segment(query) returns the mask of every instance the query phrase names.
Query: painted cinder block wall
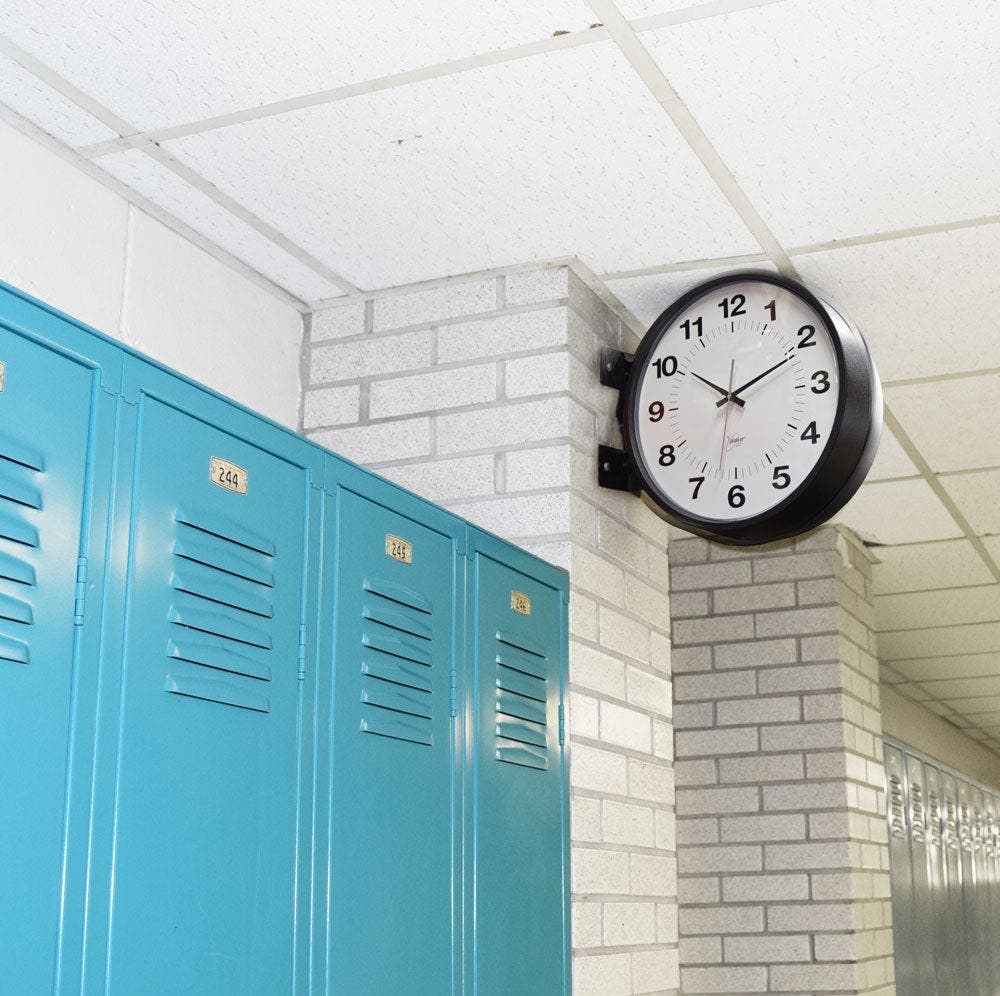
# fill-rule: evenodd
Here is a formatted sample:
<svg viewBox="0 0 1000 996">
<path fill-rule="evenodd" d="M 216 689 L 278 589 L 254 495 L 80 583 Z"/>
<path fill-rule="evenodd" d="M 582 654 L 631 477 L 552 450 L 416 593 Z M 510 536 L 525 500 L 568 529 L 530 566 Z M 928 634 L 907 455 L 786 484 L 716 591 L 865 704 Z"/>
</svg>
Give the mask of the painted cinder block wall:
<svg viewBox="0 0 1000 996">
<path fill-rule="evenodd" d="M 597 442 L 612 442 L 615 394 L 599 385 L 598 360 L 601 345 L 635 347 L 631 332 L 595 292 L 566 266 L 454 282 L 343 304 L 315 313 L 305 343 L 303 429 L 307 435 L 570 570 L 570 749 L 574 986 L 578 994 L 672 993 L 678 990 L 672 704 L 665 525 L 635 499 L 596 487 Z"/>
<path fill-rule="evenodd" d="M 299 422 L 300 388 L 299 365 L 303 318 L 300 311 L 143 211 L 40 142 L 35 141 L 0 119 L 3 181 L 0 185 L 0 279 L 293 429 Z"/>
</svg>

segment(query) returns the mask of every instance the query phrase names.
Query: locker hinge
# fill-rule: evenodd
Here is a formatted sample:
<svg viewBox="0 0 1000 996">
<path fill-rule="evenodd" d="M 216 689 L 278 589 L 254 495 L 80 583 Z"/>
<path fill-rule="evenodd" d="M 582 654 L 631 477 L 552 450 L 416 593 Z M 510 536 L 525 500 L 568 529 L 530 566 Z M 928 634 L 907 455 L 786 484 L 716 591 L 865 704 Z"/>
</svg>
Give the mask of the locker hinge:
<svg viewBox="0 0 1000 996">
<path fill-rule="evenodd" d="M 301 681 L 305 681 L 306 641 L 306 626 L 302 624 L 299 629 L 298 666 L 297 678 Z"/>
<path fill-rule="evenodd" d="M 82 626 L 84 621 L 87 575 L 87 557 L 78 557 L 77 564 L 74 606 L 74 626 Z"/>
<path fill-rule="evenodd" d="M 457 714 L 457 673 L 454 667 L 450 670 L 450 716 L 454 718 Z"/>
<path fill-rule="evenodd" d="M 560 747 L 565 745 L 565 711 L 564 707 L 561 703 L 558 708 L 558 738 Z"/>
</svg>

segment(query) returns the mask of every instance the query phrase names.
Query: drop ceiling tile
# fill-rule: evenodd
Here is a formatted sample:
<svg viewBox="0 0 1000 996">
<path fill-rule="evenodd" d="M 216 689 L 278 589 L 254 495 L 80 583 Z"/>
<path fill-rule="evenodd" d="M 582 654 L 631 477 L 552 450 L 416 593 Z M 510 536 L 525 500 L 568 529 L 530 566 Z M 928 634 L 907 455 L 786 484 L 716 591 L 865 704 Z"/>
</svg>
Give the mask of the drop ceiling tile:
<svg viewBox="0 0 1000 996">
<path fill-rule="evenodd" d="M 309 303 L 343 294 L 337 286 L 305 265 L 142 151 L 132 150 L 126 153 L 101 158 L 98 162 L 101 167 L 121 181 L 228 252 L 294 295 Z"/>
<path fill-rule="evenodd" d="M 981 539 L 988 552 L 999 565 L 1000 563 L 1000 536 L 986 536 Z"/>
<path fill-rule="evenodd" d="M 892 667 L 911 681 L 917 682 L 970 677 L 987 677 L 1000 676 L 1000 650 L 999 652 L 913 660 L 894 660 Z M 972 707 L 969 703 L 987 700 L 978 700 L 961 699 L 949 701 L 950 706 L 960 712 L 969 712 Z M 982 707 L 1000 709 L 1000 696 L 998 696 L 995 705 L 987 704 Z"/>
<path fill-rule="evenodd" d="M 889 428 L 885 426 L 882 431 L 879 446 L 875 460 L 867 476 L 867 481 L 874 481 L 914 476 L 919 473 L 916 467 L 907 455 Z"/>
<path fill-rule="evenodd" d="M 934 0 L 884 0 L 860 5 L 852 0 L 814 0 L 764 6 L 644 33 L 643 39 L 748 195 L 782 242 L 789 246 L 991 214 L 1000 208 L 993 158 L 982 150 L 995 147 L 1000 134 L 996 108 L 1000 93 L 995 40 L 1000 32 L 1000 7 L 989 0 L 944 4 Z"/>
<path fill-rule="evenodd" d="M 668 258 L 704 258 L 759 252 L 757 245 L 615 45 L 603 42 L 382 92 L 168 142 L 167 147 L 217 185 L 361 288 L 376 288 L 576 253 L 597 272 L 644 268 Z"/>
<path fill-rule="evenodd" d="M 0 55 L 0 101 L 17 113 L 35 124 L 44 131 L 68 145 L 82 145 L 116 138 L 117 134 L 16 63 Z"/>
<path fill-rule="evenodd" d="M 994 731 L 1000 728 L 1000 710 L 980 711 L 977 710 L 973 713 L 963 714 L 969 723 L 990 731 Z"/>
<path fill-rule="evenodd" d="M 121 3 L 110 0 L 83 0 L 59 5 L 58 16 L 39 0 L 6 0 L 2 30 L 14 42 L 142 130 L 185 122 L 551 37 L 555 32 L 583 30 L 598 20 L 584 0 L 512 0 L 501 5 L 485 0 L 463 0 L 460 9 L 446 3 L 405 3 L 398 0 L 260 0 L 249 7 L 241 0 L 174 0 L 168 3 Z"/>
<path fill-rule="evenodd" d="M 886 396 L 893 412 L 924 458 L 935 472 L 955 471 L 1000 466 L 1000 432 L 984 431 L 983 413 L 1000 411 L 1000 374 L 992 373 L 979 376 L 908 385 L 887 389 Z"/>
<path fill-rule="evenodd" d="M 705 0 L 617 0 L 616 7 L 627 19 L 632 20 L 667 13 L 671 13 L 701 5 Z"/>
<path fill-rule="evenodd" d="M 977 696 L 969 698 L 948 699 L 948 703 L 953 709 L 962 714 L 971 715 L 980 710 L 989 711 L 1000 711 L 1000 695 L 995 696 Z M 1000 673 L 1000 662 L 996 668 L 993 674 Z M 979 675 L 967 675 L 971 677 Z"/>
<path fill-rule="evenodd" d="M 935 625 L 952 626 L 974 623 L 1000 621 L 1000 585 L 992 583 L 985 586 L 876 596 L 874 604 L 877 629 L 879 633 L 920 628 L 932 620 Z"/>
<path fill-rule="evenodd" d="M 956 588 L 974 585 L 989 584 L 994 578 L 969 541 L 964 539 L 907 546 L 874 548 L 873 552 L 880 561 L 873 568 L 873 590 L 876 596 L 899 592 L 913 592 L 944 588 Z"/>
<path fill-rule="evenodd" d="M 925 687 L 937 699 L 950 699 L 984 696 L 994 696 L 1000 693 L 1000 676 L 993 677 L 958 679 L 950 679 L 925 683 Z"/>
<path fill-rule="evenodd" d="M 956 503 L 961 513 L 965 516 L 973 530 L 978 534 L 1000 534 L 1000 469 L 962 474 L 950 475 L 940 478 L 942 485 Z"/>
<path fill-rule="evenodd" d="M 878 638 L 879 656 L 888 662 L 925 658 L 937 658 L 951 655 L 962 656 L 969 654 L 1000 652 L 1000 623 L 982 623 L 956 627 L 930 628 L 881 634 Z M 949 697 L 962 697 L 957 693 Z"/>
<path fill-rule="evenodd" d="M 1000 366 L 1000 313 L 976 308 L 975 333 L 970 330 L 968 308 L 961 303 L 989 300 L 995 292 L 1000 272 L 1000 225 L 989 225 L 796 256 L 794 262 L 801 274 L 858 326 L 870 347 L 883 382 L 909 378 L 978 370 Z"/>
<path fill-rule="evenodd" d="M 675 271 L 606 280 L 606 285 L 632 314 L 647 327 L 671 304 L 690 289 L 719 275 L 745 269 L 766 270 L 770 272 L 778 272 L 771 263 L 751 263 L 691 270 Z"/>
<path fill-rule="evenodd" d="M 903 480 L 866 483 L 835 519 L 856 531 L 863 539 L 885 544 L 909 543 L 957 537 L 961 535 L 961 531 L 924 479 Z"/>
</svg>

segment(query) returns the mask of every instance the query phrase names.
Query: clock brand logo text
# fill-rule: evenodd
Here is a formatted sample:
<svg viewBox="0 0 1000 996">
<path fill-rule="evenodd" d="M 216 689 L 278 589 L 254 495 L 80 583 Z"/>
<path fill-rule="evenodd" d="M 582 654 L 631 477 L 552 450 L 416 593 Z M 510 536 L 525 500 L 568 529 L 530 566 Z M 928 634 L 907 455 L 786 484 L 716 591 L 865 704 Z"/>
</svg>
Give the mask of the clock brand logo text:
<svg viewBox="0 0 1000 996">
<path fill-rule="evenodd" d="M 735 434 L 728 436 L 726 447 L 727 450 L 731 450 L 737 448 L 744 442 L 746 437 L 744 435 Z"/>
</svg>

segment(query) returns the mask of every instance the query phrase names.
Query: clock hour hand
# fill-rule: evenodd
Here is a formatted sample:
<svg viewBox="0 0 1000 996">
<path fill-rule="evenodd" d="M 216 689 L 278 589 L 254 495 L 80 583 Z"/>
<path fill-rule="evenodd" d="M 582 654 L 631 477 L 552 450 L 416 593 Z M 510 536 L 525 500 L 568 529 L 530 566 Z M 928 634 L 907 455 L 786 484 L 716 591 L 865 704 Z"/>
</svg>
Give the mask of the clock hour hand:
<svg viewBox="0 0 1000 996">
<path fill-rule="evenodd" d="M 741 399 L 731 395 L 729 391 L 711 382 L 691 370 L 692 376 L 701 381 L 714 390 L 723 395 L 722 401 L 717 403 L 717 407 L 721 407 L 726 401 L 731 400 L 742 408 L 746 403 Z"/>
<path fill-rule="evenodd" d="M 743 399 L 736 397 L 748 388 L 756 383 L 789 361 L 789 357 L 787 357 L 732 392 L 731 398 L 736 404 L 744 405 Z M 717 403 L 717 407 L 721 407 L 729 399 L 725 398 Z"/>
</svg>

